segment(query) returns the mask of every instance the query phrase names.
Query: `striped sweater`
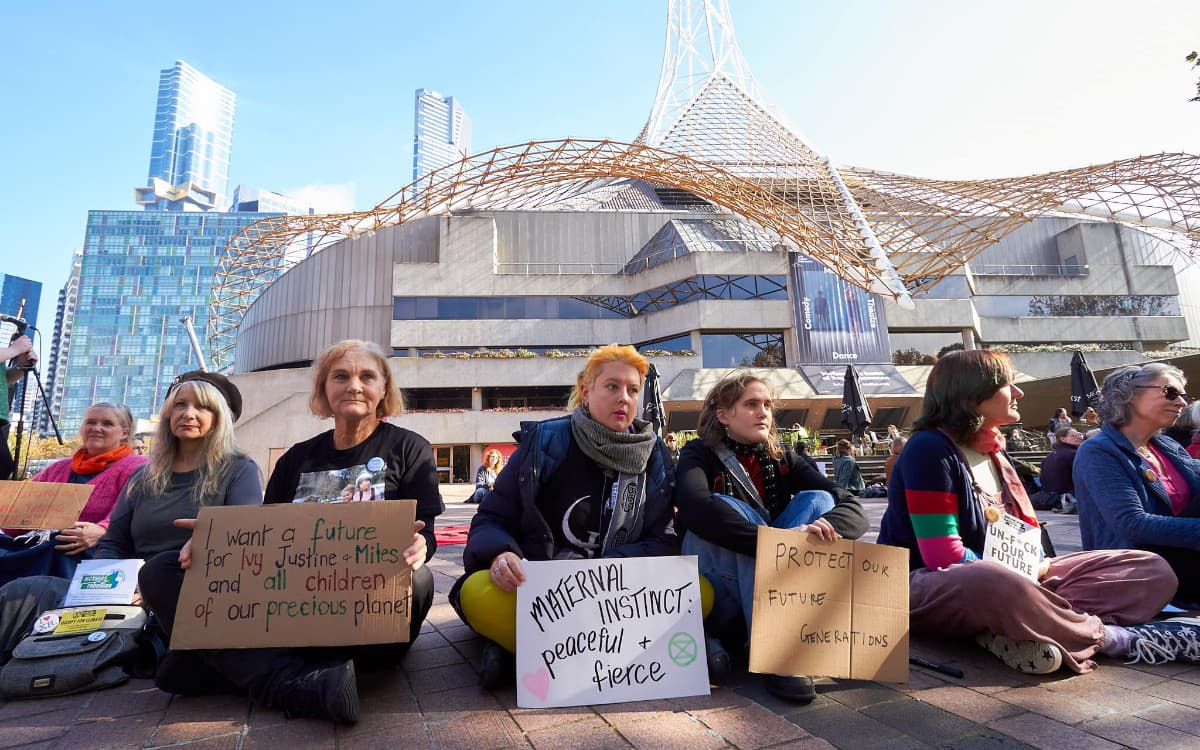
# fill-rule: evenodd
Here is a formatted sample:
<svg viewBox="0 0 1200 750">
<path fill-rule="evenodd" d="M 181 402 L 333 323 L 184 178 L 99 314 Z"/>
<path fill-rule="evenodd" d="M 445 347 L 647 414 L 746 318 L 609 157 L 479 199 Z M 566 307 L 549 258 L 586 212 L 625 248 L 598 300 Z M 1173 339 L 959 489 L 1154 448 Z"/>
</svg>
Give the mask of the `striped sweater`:
<svg viewBox="0 0 1200 750">
<path fill-rule="evenodd" d="M 972 487 L 970 472 L 951 439 L 939 430 L 925 430 L 917 433 L 908 441 L 895 465 L 888 487 L 888 507 L 881 522 L 878 542 L 910 549 L 910 569 L 915 570 L 921 567 L 936 568 L 978 559 L 982 555 L 986 533 L 986 523 Z"/>
</svg>

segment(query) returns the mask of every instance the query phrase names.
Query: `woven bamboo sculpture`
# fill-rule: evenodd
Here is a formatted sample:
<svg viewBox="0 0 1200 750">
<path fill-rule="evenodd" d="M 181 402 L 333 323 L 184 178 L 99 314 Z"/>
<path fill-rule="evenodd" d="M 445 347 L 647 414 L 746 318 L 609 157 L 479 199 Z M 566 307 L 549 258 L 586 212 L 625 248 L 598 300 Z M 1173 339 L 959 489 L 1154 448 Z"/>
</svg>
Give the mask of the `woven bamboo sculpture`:
<svg viewBox="0 0 1200 750">
<path fill-rule="evenodd" d="M 552 210 L 622 180 L 640 180 L 692 194 L 778 238 L 778 244 L 810 255 L 851 284 L 911 306 L 911 295 L 928 288 L 1021 225 L 1046 215 L 1089 216 L 1140 225 L 1190 254 L 1200 250 L 1200 157 L 1182 153 L 1145 156 L 1059 172 L 1005 179 L 961 181 L 932 180 L 834 165 L 820 155 L 771 107 L 750 74 L 734 39 L 725 0 L 669 0 L 667 52 L 652 113 L 636 142 L 572 139 L 534 142 L 489 150 L 432 172 L 367 211 L 263 219 L 234 237 L 221 259 L 210 302 L 208 340 L 216 368 L 230 369 L 240 317 L 263 289 L 294 263 L 338 241 L 427 216 L 466 210 Z"/>
</svg>

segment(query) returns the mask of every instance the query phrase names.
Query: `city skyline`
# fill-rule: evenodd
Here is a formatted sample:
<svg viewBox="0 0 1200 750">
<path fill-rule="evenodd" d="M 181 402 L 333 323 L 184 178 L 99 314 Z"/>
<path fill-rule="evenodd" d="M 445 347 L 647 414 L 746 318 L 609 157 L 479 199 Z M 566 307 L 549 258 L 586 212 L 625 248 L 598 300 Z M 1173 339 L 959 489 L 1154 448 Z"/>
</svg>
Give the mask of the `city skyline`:
<svg viewBox="0 0 1200 750">
<path fill-rule="evenodd" d="M 156 72 L 176 59 L 186 60 L 239 95 L 238 143 L 230 183 L 251 182 L 324 210 L 370 207 L 410 181 L 410 97 L 380 94 L 432 87 L 468 101 L 475 121 L 473 151 L 537 138 L 598 137 L 632 140 L 648 115 L 661 59 L 666 3 L 615 2 L 601 15 L 542 1 L 510 6 L 473 5 L 451 25 L 433 9 L 354 2 L 342 9 L 356 40 L 353 53 L 335 63 L 321 51 L 331 42 L 322 14 L 239 7 L 240 24 L 229 27 L 227 13 L 196 19 L 178 9 L 143 16 L 129 6 L 103 10 L 81 3 L 67 16 L 27 6 L 12 14 L 16 34 L 0 73 L 16 110 L 31 114 L 0 123 L 0 156 L 13 168 L 0 204 L 10 235 L 4 270 L 43 280 L 47 310 L 70 271 L 71 252 L 82 246 L 87 209 L 126 209 L 130 187 L 144 176 L 146 128 Z M 1196 44 L 1190 32 L 1200 24 L 1200 10 L 1184 2 L 1149 2 L 1134 9 L 1114 3 L 998 4 L 964 7 L 942 3 L 808 5 L 732 2 L 733 23 L 750 68 L 783 114 L 815 147 L 834 161 L 931 177 L 984 177 L 1048 171 L 1166 150 L 1200 151 L 1200 104 L 1191 103 L 1196 75 L 1183 58 Z M 262 27 L 294 41 L 280 58 L 260 43 Z M 386 30 L 401 20 L 411 31 L 403 49 L 383 42 Z M 137 54 L 104 43 L 118 28 L 136 43 Z M 67 51 L 58 55 L 36 41 L 53 33 Z M 55 190 L 55 218 L 46 218 L 43 193 Z M 82 115 L 89 125 L 86 150 L 74 132 Z M 457 52 L 444 54 L 450 38 Z"/>
</svg>

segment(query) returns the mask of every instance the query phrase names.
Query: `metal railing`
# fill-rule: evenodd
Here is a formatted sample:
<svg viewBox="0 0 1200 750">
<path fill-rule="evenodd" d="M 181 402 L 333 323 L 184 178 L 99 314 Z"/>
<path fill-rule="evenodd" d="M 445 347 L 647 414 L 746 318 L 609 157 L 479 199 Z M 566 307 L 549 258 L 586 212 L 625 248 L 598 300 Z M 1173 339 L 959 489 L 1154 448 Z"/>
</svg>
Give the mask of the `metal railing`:
<svg viewBox="0 0 1200 750">
<path fill-rule="evenodd" d="M 1090 267 L 1086 264 L 1051 265 L 1017 264 L 985 264 L 977 266 L 971 266 L 971 273 L 978 276 L 1038 276 L 1075 277 L 1088 276 Z"/>
</svg>

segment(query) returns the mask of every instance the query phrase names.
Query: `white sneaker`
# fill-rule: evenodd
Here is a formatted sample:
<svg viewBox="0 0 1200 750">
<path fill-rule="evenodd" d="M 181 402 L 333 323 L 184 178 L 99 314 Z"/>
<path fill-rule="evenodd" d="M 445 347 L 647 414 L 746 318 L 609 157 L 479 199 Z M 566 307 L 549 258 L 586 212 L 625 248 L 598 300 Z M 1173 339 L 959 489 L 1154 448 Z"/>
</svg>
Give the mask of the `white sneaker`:
<svg viewBox="0 0 1200 750">
<path fill-rule="evenodd" d="M 1058 647 L 1051 643 L 1030 640 L 1024 641 L 1016 641 L 1005 636 L 986 631 L 976 636 L 976 642 L 989 651 L 1011 668 L 1027 674 L 1049 674 L 1058 670 L 1062 664 L 1062 654 Z"/>
</svg>

